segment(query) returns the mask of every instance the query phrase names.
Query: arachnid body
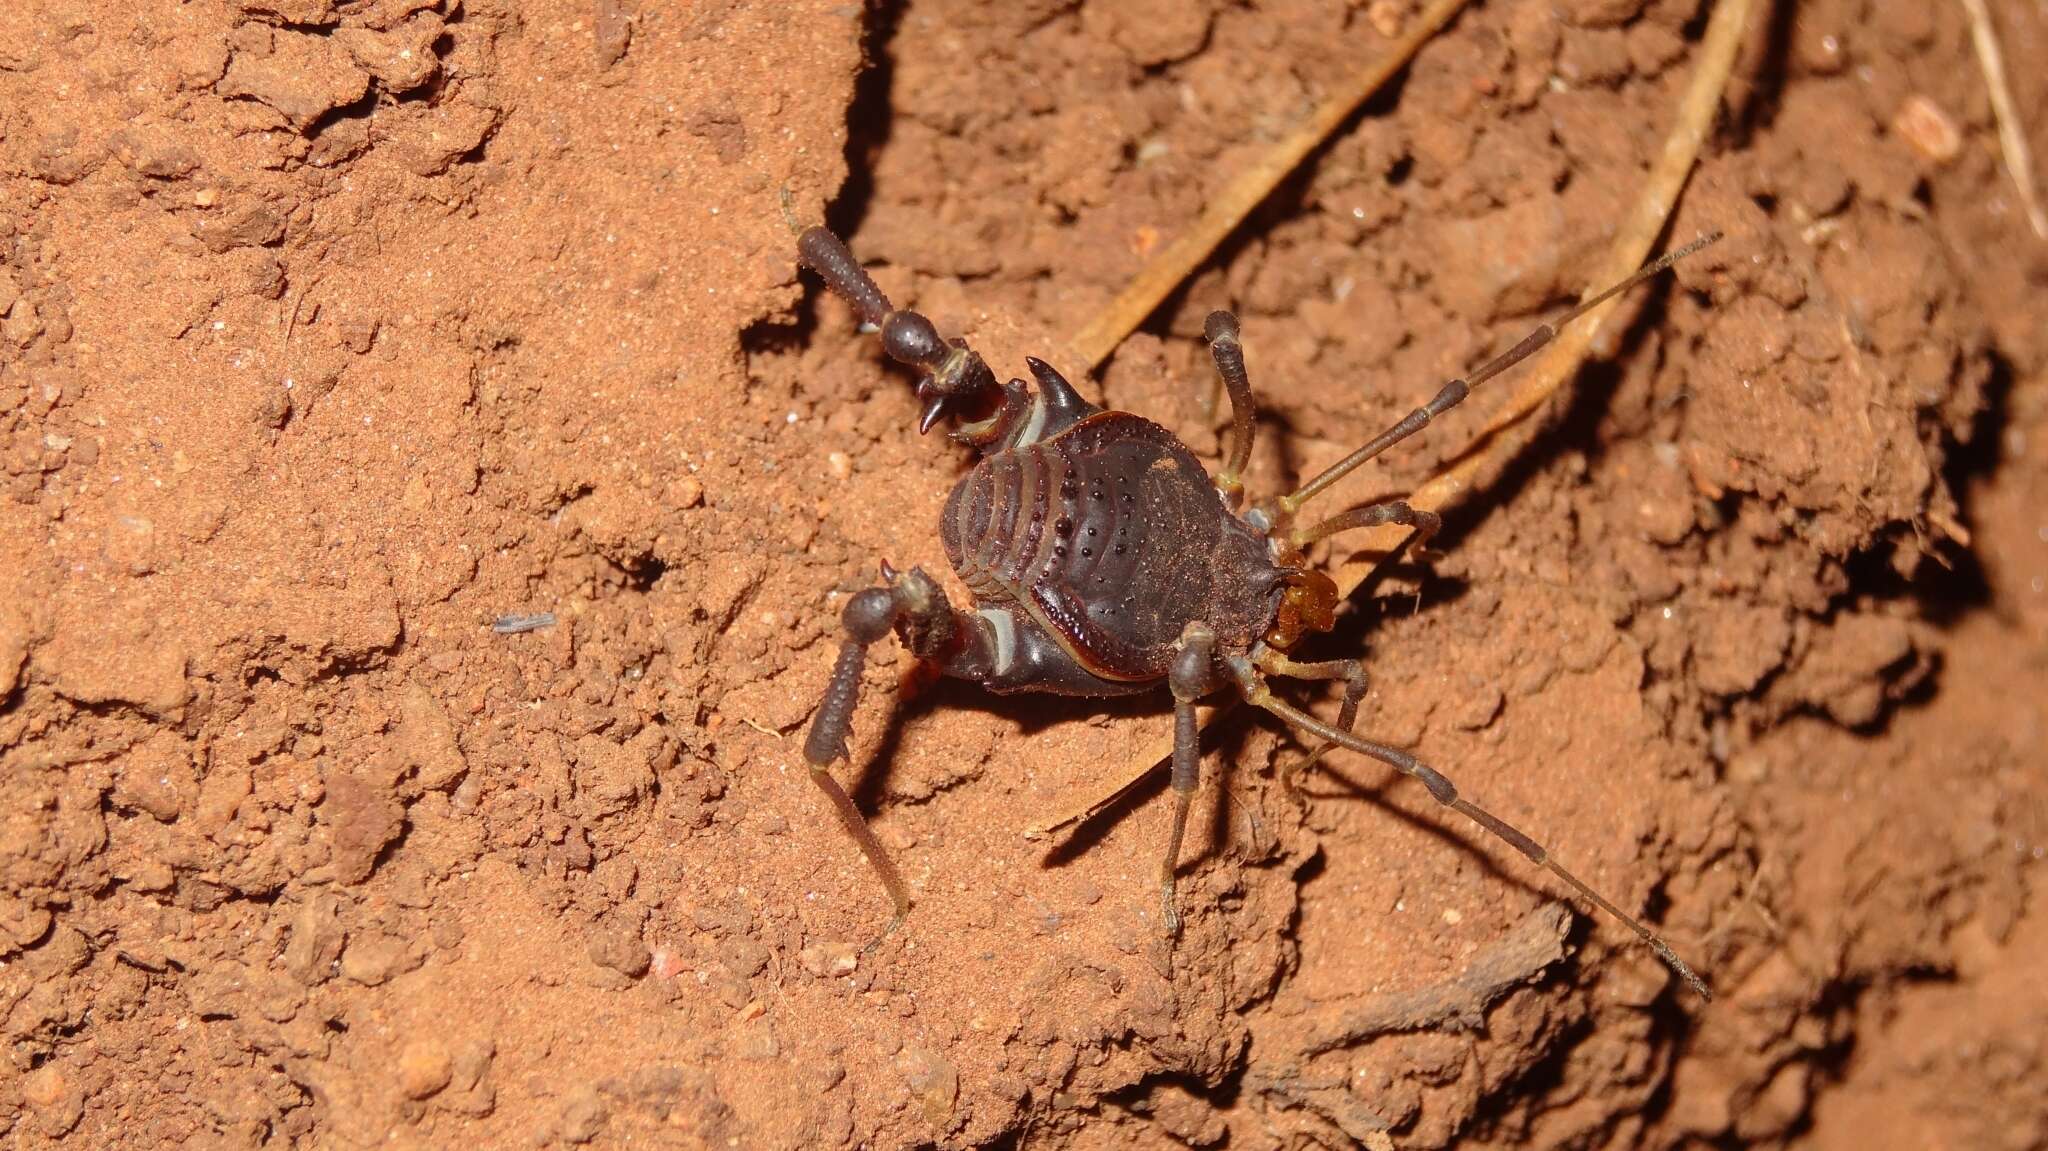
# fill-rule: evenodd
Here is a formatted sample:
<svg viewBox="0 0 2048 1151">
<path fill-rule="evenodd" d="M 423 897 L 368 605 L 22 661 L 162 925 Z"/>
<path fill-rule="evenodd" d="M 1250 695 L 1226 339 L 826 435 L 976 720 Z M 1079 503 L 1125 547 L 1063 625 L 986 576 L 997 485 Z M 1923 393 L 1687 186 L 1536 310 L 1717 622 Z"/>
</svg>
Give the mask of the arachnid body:
<svg viewBox="0 0 2048 1151">
<path fill-rule="evenodd" d="M 1298 521 L 1302 507 L 1347 474 L 1461 402 L 1472 389 L 1551 341 L 1558 327 L 1718 237 L 1705 237 L 1658 260 L 1537 330 L 1293 492 L 1239 513 L 1254 427 L 1254 402 L 1234 316 L 1218 310 L 1204 324 L 1213 359 L 1232 404 L 1232 425 L 1225 465 L 1212 477 L 1175 435 L 1140 416 L 1089 405 L 1049 364 L 1029 360 L 1036 388 L 1014 379 L 1003 385 L 964 340 L 944 340 L 921 313 L 896 310 L 836 235 L 814 226 L 798 237 L 799 257 L 878 331 L 890 358 L 921 370 L 922 432 L 951 417 L 954 437 L 982 455 L 948 497 L 939 527 L 946 555 L 976 602 L 960 610 L 926 572 L 882 569 L 883 585 L 855 594 L 844 610 L 845 641 L 803 747 L 812 775 L 888 888 L 899 924 L 910 907 L 909 891 L 889 856 L 827 767 L 844 755 L 867 649 L 893 630 L 917 658 L 991 690 L 1105 697 L 1169 688 L 1174 701 L 1173 817 L 1161 873 L 1162 916 L 1169 932 L 1179 929 L 1173 881 L 1199 765 L 1196 702 L 1226 687 L 1319 740 L 1369 756 L 1420 780 L 1439 803 L 1462 812 L 1631 929 L 1704 997 L 1708 988 L 1664 942 L 1562 867 L 1532 838 L 1461 796 L 1449 778 L 1406 753 L 1351 732 L 1366 681 L 1360 660 L 1297 661 L 1288 654 L 1304 635 L 1333 627 L 1337 585 L 1307 565 L 1304 548 L 1340 532 L 1383 524 L 1407 525 L 1417 546 L 1439 528 L 1438 516 L 1397 500 L 1350 509 L 1322 520 Z M 1272 695 L 1270 676 L 1345 683 L 1337 724 L 1326 723 Z"/>
</svg>

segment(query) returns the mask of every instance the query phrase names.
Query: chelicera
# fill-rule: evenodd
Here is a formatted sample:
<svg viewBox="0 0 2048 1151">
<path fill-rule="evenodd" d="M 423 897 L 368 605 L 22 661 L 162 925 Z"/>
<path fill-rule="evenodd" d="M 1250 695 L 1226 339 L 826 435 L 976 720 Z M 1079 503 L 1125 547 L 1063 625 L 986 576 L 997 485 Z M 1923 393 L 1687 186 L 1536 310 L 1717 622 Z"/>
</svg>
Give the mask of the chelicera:
<svg viewBox="0 0 2048 1151">
<path fill-rule="evenodd" d="M 1349 748 L 1419 780 L 1438 803 L 1461 812 L 1630 929 L 1702 997 L 1709 988 L 1663 940 L 1562 866 L 1533 838 L 1462 796 L 1449 778 L 1406 752 L 1361 737 L 1351 731 L 1366 683 L 1362 660 L 1301 661 L 1289 654 L 1306 635 L 1332 629 L 1339 597 L 1334 581 L 1308 565 L 1304 549 L 1341 532 L 1379 525 L 1406 525 L 1417 548 L 1439 530 L 1439 516 L 1397 500 L 1356 507 L 1319 520 L 1300 518 L 1303 507 L 1355 469 L 1424 428 L 1486 381 L 1544 347 L 1564 324 L 1718 238 L 1709 235 L 1664 256 L 1536 330 L 1295 490 L 1244 510 L 1242 478 L 1253 445 L 1255 406 L 1235 316 L 1220 310 L 1207 316 L 1204 335 L 1233 411 L 1226 458 L 1213 477 L 1170 431 L 1137 415 L 1095 407 L 1046 362 L 1027 360 L 1036 388 L 1016 378 L 1002 384 L 963 339 L 944 339 L 919 312 L 896 309 L 837 236 L 813 226 L 798 236 L 798 255 L 879 334 L 888 357 L 920 371 L 921 433 L 951 417 L 954 437 L 981 455 L 946 501 L 939 532 L 949 561 L 975 601 L 958 609 L 922 568 L 900 573 L 882 563 L 882 585 L 855 594 L 843 610 L 844 642 L 803 746 L 812 776 L 881 879 L 896 909 L 885 935 L 901 923 L 911 905 L 908 886 L 865 819 L 828 769 L 844 755 L 868 648 L 893 630 L 917 658 L 994 692 L 1110 697 L 1168 688 L 1174 701 L 1173 813 L 1160 875 L 1163 924 L 1177 933 L 1175 874 L 1199 765 L 1196 701 L 1226 688 L 1322 742 L 1310 761 L 1333 748 Z M 1272 694 L 1268 677 L 1343 682 L 1338 722 L 1329 724 Z"/>
</svg>

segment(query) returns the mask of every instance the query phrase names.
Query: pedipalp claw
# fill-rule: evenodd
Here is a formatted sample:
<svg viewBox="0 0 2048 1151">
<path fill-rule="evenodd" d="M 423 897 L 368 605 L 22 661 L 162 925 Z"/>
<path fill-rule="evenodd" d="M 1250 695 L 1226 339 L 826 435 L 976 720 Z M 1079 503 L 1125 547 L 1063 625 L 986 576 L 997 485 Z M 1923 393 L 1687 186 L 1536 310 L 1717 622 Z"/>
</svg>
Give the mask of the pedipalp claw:
<svg viewBox="0 0 2048 1151">
<path fill-rule="evenodd" d="M 921 435 L 926 433 L 944 416 L 948 399 L 945 394 L 937 394 L 928 399 L 919 423 L 919 431 Z"/>
</svg>

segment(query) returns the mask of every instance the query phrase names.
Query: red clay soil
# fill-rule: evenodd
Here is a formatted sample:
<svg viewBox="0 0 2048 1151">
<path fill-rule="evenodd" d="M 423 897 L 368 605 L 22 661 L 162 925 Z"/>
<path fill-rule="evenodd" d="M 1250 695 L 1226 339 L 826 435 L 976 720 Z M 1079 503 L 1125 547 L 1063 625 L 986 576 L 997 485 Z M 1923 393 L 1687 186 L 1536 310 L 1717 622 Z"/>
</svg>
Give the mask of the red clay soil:
<svg viewBox="0 0 2048 1151">
<path fill-rule="evenodd" d="M 0 12 L 0 1127 L 8 1147 L 1843 1147 L 2048 1147 L 2048 753 L 2048 246 L 2026 226 L 1960 5 L 1824 0 L 1764 4 L 1670 237 L 1729 237 L 1639 294 L 1536 446 L 1352 607 L 1312 655 L 1372 654 L 1364 729 L 1418 752 L 1668 935 L 1720 991 L 1698 1003 L 1615 923 L 1560 904 L 1557 885 L 1384 769 L 1336 755 L 1294 795 L 1277 778 L 1301 741 L 1242 713 L 1218 730 L 1182 871 L 1185 931 L 1161 936 L 1154 880 L 1170 807 L 1157 781 L 1065 839 L 1021 838 L 1167 726 L 1164 696 L 1106 706 L 933 684 L 889 641 L 869 669 L 846 778 L 916 891 L 907 926 L 870 952 L 888 904 L 808 780 L 798 746 L 836 650 L 839 609 L 882 559 L 943 570 L 936 513 L 967 457 L 916 428 L 911 381 L 797 265 L 780 198 L 842 230 L 895 298 L 967 337 L 1007 376 L 1075 331 L 1227 180 L 1415 16 L 1412 0 L 747 2 L 467 0 L 29 0 Z M 1572 297 L 1641 183 L 1694 59 L 1704 0 L 1486 0 L 1463 15 L 1084 388 L 1163 423 L 1212 460 L 1220 439 L 1200 317 L 1234 307 L 1264 410 L 1251 487 L 1271 493 L 1336 457 Z M 1991 5 L 2037 156 L 2048 146 L 2048 22 L 2031 2 Z M 1402 492 L 1461 447 L 1491 407 L 1487 393 L 1342 487 L 1341 501 Z"/>
</svg>

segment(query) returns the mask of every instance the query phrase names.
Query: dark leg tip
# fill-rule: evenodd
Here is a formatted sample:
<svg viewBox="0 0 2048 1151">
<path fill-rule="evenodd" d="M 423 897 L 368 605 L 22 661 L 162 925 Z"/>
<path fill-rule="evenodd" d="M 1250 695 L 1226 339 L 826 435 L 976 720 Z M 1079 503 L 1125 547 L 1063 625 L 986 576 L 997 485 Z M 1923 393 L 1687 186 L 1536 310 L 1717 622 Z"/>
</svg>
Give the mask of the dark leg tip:
<svg viewBox="0 0 2048 1151">
<path fill-rule="evenodd" d="M 805 264 L 820 271 L 844 263 L 852 263 L 851 254 L 840 239 L 828 229 L 819 224 L 802 229 L 797 242 L 799 255 Z"/>
<path fill-rule="evenodd" d="M 1238 342 L 1240 338 L 1239 322 L 1232 312 L 1222 310 L 1212 311 L 1206 318 L 1204 326 L 1205 337 L 1211 344 L 1223 341 Z"/>
<path fill-rule="evenodd" d="M 861 948 L 861 954 L 865 955 L 871 953 L 894 934 L 904 924 L 911 906 L 906 903 L 899 906 L 889 922 L 880 933 Z"/>
</svg>

